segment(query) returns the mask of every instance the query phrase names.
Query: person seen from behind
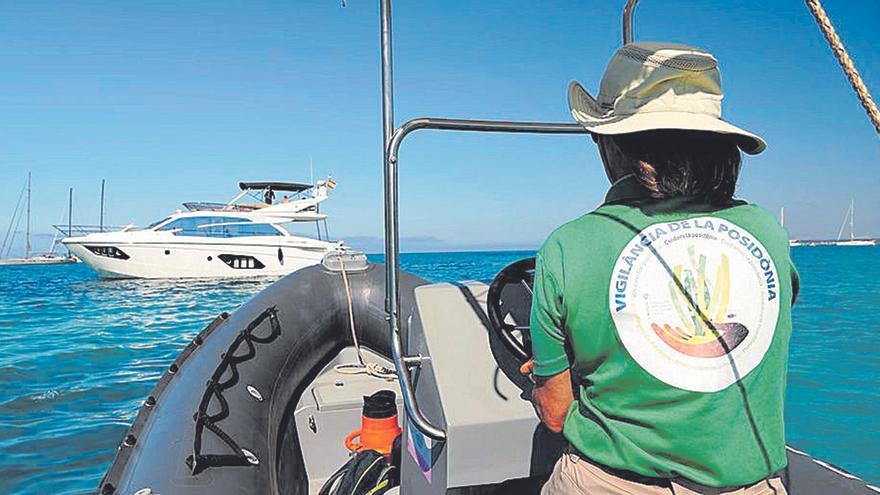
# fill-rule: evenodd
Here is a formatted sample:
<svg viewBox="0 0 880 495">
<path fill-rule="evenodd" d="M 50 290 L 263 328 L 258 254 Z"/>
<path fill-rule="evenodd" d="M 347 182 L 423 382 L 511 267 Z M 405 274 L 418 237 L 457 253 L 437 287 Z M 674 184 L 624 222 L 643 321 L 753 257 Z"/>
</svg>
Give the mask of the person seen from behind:
<svg viewBox="0 0 880 495">
<path fill-rule="evenodd" d="M 271 186 L 268 186 L 265 191 L 264 194 L 264 200 L 267 205 L 272 205 L 275 199 L 275 194 Z"/>
<path fill-rule="evenodd" d="M 592 134 L 611 185 L 603 204 L 593 211 L 554 230 L 538 252 L 530 327 L 534 358 L 520 370 L 535 377 L 534 404 L 546 427 L 563 434 L 570 444 L 543 489 L 542 494 L 785 494 L 781 476 L 787 464 L 783 415 L 792 309 L 798 290 L 798 276 L 791 259 L 787 233 L 770 212 L 735 197 L 742 152 L 753 155 L 766 149 L 764 140 L 721 119 L 722 92 L 716 58 L 701 49 L 668 43 L 630 43 L 618 50 L 609 63 L 596 100 L 576 81 L 569 87 L 569 102 L 574 118 Z"/>
</svg>

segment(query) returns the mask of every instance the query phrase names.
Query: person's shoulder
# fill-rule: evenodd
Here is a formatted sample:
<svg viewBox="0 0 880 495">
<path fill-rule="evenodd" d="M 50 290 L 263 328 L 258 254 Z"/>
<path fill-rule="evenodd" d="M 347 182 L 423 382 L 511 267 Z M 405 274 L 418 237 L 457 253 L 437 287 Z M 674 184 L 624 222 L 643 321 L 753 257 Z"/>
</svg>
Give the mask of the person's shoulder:
<svg viewBox="0 0 880 495">
<path fill-rule="evenodd" d="M 569 242 L 574 238 L 579 238 L 584 235 L 590 230 L 594 220 L 592 216 L 593 211 L 566 222 L 554 229 L 550 234 L 544 244 L 556 244 Z"/>
<path fill-rule="evenodd" d="M 752 222 L 765 224 L 768 226 L 773 226 L 782 227 L 776 215 L 768 209 L 757 204 L 749 202 L 745 200 L 738 200 L 731 206 L 730 210 L 733 214 L 746 217 Z"/>
<path fill-rule="evenodd" d="M 608 219 L 599 214 L 607 207 L 603 206 L 592 211 L 583 214 L 578 217 L 564 223 L 553 230 L 544 242 L 539 252 L 546 255 L 563 251 L 568 247 L 581 249 L 585 246 L 595 244 L 595 240 L 607 226 Z"/>
</svg>

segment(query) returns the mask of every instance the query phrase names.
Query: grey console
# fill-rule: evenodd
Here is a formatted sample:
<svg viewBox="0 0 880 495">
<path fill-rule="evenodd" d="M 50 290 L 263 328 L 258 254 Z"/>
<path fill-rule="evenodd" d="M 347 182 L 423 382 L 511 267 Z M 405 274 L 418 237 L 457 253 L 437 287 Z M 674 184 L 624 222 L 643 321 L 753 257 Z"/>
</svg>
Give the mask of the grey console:
<svg viewBox="0 0 880 495">
<path fill-rule="evenodd" d="M 417 311 L 407 337 L 409 354 L 424 356 L 423 364 L 415 372 L 415 390 L 419 406 L 430 421 L 446 430 L 448 439 L 443 443 L 433 442 L 410 426 L 404 428 L 402 494 L 472 493 L 475 487 L 490 487 L 505 481 L 540 476 L 548 473 L 564 444 L 563 438 L 541 427 L 531 404 L 527 399 L 529 382 L 517 374 L 517 364 L 494 338 L 485 311 L 486 284 L 474 282 L 457 284 L 437 284 L 418 287 L 415 292 Z"/>
</svg>

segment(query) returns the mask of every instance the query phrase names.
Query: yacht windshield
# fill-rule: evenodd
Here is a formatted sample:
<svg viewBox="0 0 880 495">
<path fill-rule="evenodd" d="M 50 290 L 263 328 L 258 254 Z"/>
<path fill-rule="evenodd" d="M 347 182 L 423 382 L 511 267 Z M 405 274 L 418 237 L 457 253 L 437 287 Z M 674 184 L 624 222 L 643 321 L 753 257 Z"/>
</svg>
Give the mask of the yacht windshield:
<svg viewBox="0 0 880 495">
<path fill-rule="evenodd" d="M 277 228 L 269 224 L 253 223 L 250 219 L 231 217 L 187 217 L 177 219 L 159 228 L 160 231 L 172 231 L 174 235 L 183 236 L 216 237 L 224 238 L 235 237 L 268 236 L 276 236 L 283 235 Z"/>
<path fill-rule="evenodd" d="M 150 230 L 167 221 L 172 217 L 166 217 L 162 219 L 154 222 L 145 227 L 144 230 Z"/>
</svg>

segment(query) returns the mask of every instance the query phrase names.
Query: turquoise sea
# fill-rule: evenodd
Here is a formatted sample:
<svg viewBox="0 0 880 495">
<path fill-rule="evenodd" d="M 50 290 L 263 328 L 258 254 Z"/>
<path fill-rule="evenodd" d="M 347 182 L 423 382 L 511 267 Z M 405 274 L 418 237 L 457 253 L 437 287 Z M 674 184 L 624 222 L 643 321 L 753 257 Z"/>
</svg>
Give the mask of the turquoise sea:
<svg viewBox="0 0 880 495">
<path fill-rule="evenodd" d="M 0 268 L 0 440 L 0 493 L 91 493 L 114 456 L 116 447 L 144 397 L 176 354 L 218 313 L 232 310 L 267 285 L 269 281 L 180 282 L 166 281 L 101 281 L 84 265 Z M 800 247 L 793 251 L 802 278 L 802 291 L 794 314 L 795 330 L 791 346 L 790 369 L 786 414 L 788 441 L 796 447 L 838 465 L 876 484 L 880 484 L 880 297 L 880 247 Z M 404 268 L 436 282 L 468 279 L 489 280 L 503 265 L 533 253 L 521 252 L 405 254 L 402 258 Z"/>
</svg>

